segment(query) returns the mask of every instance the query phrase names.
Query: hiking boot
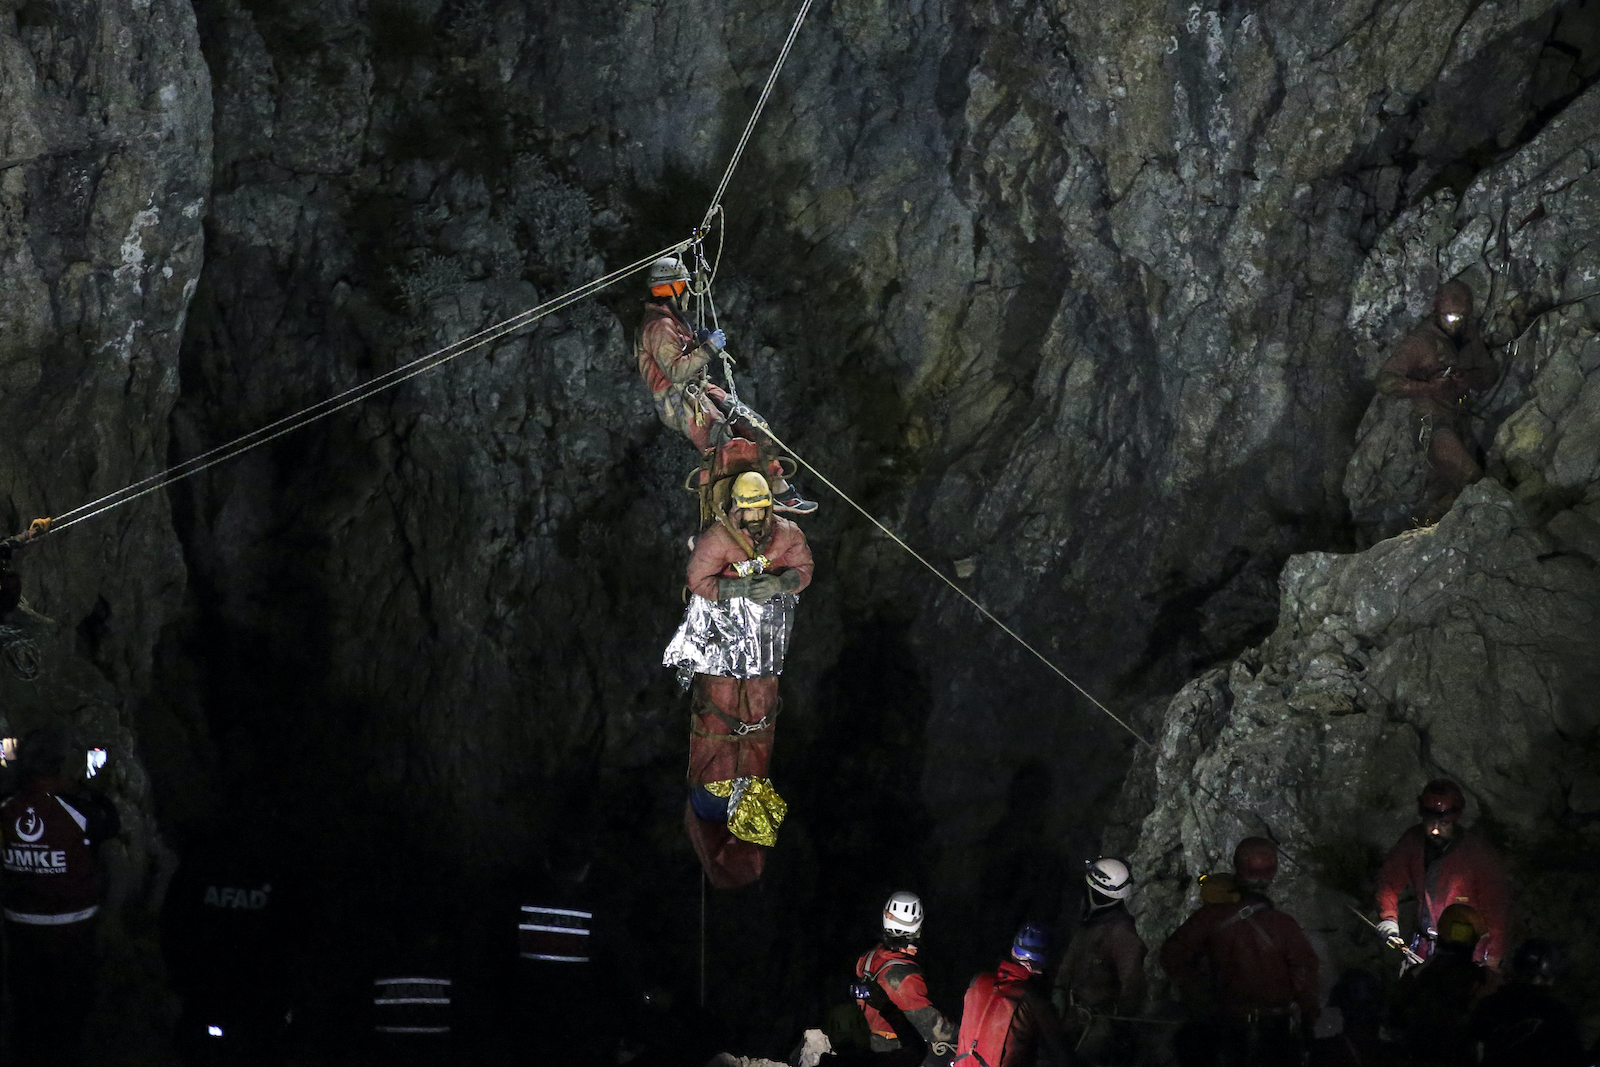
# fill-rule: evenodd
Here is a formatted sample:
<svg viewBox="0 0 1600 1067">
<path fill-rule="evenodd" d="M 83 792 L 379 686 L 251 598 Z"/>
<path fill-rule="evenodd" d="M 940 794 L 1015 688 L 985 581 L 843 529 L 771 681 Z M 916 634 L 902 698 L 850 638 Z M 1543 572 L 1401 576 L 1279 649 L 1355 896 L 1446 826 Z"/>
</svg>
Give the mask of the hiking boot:
<svg viewBox="0 0 1600 1067">
<path fill-rule="evenodd" d="M 804 498 L 792 484 L 788 488 L 781 492 L 773 494 L 773 508 L 775 512 L 799 515 L 814 513 L 818 507 L 817 502 Z"/>
</svg>

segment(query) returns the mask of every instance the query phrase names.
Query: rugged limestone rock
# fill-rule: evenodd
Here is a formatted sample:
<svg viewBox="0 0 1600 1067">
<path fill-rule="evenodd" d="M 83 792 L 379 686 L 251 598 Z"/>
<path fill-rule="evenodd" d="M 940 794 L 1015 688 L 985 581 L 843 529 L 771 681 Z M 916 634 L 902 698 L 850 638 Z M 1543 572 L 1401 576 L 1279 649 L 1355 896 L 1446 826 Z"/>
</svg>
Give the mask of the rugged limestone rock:
<svg viewBox="0 0 1600 1067">
<path fill-rule="evenodd" d="M 1118 709 L 1153 700 L 1265 635 L 1278 609 L 1274 577 L 1290 553 L 1354 547 L 1341 486 L 1375 358 L 1439 277 L 1493 257 L 1500 342 L 1528 334 L 1505 415 L 1544 393 L 1495 453 L 1520 512 L 1568 551 L 1593 542 L 1570 425 L 1586 410 L 1553 377 L 1585 373 L 1577 308 L 1538 316 L 1579 291 L 1556 281 L 1577 256 L 1580 150 L 1535 155 L 1600 67 L 1596 5 L 1527 0 L 1461 8 L 1439 0 L 1241 5 L 968 0 L 900 6 L 841 0 L 815 8 L 727 201 L 730 223 L 717 296 L 749 397 L 820 467 L 964 582 Z M 698 892 L 680 833 L 683 708 L 656 656 L 674 622 L 690 501 L 673 493 L 692 454 L 656 425 L 626 349 L 637 300 L 621 290 L 199 478 L 131 509 L 42 555 L 29 596 L 104 665 L 107 707 L 133 707 L 162 817 L 179 826 L 247 808 L 276 812 L 286 855 L 319 891 L 320 981 L 347 988 L 374 942 L 409 943 L 431 930 L 485 946 L 499 933 L 491 893 L 512 888 L 556 825 L 591 832 L 637 945 L 637 966 L 683 985 L 696 968 Z M 217 143 L 208 148 L 205 91 L 181 6 L 157 0 L 28 1 L 16 13 L 15 77 L 61 60 L 38 84 L 87 116 L 123 99 L 127 150 L 92 147 L 160 211 L 122 259 L 141 200 L 113 181 L 58 226 L 31 214 L 11 234 L 79 234 L 58 267 L 5 266 L 24 343 L 3 352 L 7 411 L 55 412 L 4 470 L 15 515 L 129 481 L 165 455 L 169 405 L 175 459 L 198 453 L 684 236 L 699 216 L 793 13 L 788 3 L 671 5 L 460 0 L 212 0 L 195 6 Z M 711 901 L 708 940 L 719 1006 L 777 1054 L 830 997 L 888 890 L 917 884 L 948 948 L 929 965 L 952 1001 L 1025 911 L 1048 911 L 1121 780 L 1130 743 L 836 500 L 806 527 L 819 554 L 788 674 L 780 786 L 794 809 L 763 893 Z M 178 329 L 198 247 L 182 209 L 205 196 L 206 258 L 177 366 L 156 338 Z M 68 263 L 109 264 L 120 303 L 81 322 Z M 75 188 L 63 154 L 7 170 Z M 1473 186 L 1474 175 L 1517 150 L 1525 175 Z M 72 356 L 35 366 L 22 352 L 65 337 Z M 7 199 L 36 213 L 48 195 Z"/>
<path fill-rule="evenodd" d="M 114 0 L 91 4 L 30 1 L 0 9 L 0 428 L 0 523 L 12 534 L 37 515 L 58 514 L 166 466 L 168 446 L 167 416 L 179 392 L 178 347 L 203 260 L 201 224 L 210 187 L 210 87 L 190 5 L 182 0 Z M 182 596 L 185 573 L 165 497 L 153 494 L 112 515 L 53 536 L 21 558 L 25 598 L 35 615 L 21 625 L 41 647 L 43 673 L 27 683 L 0 666 L 0 735 L 17 736 L 49 720 L 67 726 L 84 745 L 104 746 L 112 756 L 106 782 L 128 832 L 107 850 L 114 881 L 105 934 L 110 960 L 106 1012 L 116 1023 L 97 1027 L 96 1061 L 109 1063 L 163 1039 L 166 1021 L 149 911 L 164 863 L 133 706 L 149 689 L 153 648 Z"/>
<path fill-rule="evenodd" d="M 1455 777 L 1470 794 L 1469 812 L 1509 856 L 1520 935 L 1570 939 L 1585 1000 L 1600 986 L 1600 947 L 1585 916 L 1597 838 L 1592 816 L 1600 706 L 1595 697 L 1600 576 L 1594 509 L 1600 486 L 1600 355 L 1595 238 L 1599 93 L 1590 90 L 1509 161 L 1483 174 L 1461 197 L 1441 195 L 1404 214 L 1378 244 L 1356 284 L 1351 319 L 1375 368 L 1385 343 L 1421 310 L 1438 281 L 1464 272 L 1480 289 L 1490 325 L 1506 343 L 1507 374 L 1483 405 L 1492 476 L 1464 493 L 1449 516 L 1434 528 L 1405 532 L 1358 555 L 1296 555 L 1284 569 L 1279 625 L 1267 642 L 1186 685 L 1166 710 L 1158 752 L 1142 758 L 1123 801 L 1134 816 L 1149 810 L 1136 835 L 1135 863 L 1151 880 L 1138 896 L 1142 926 L 1153 944 L 1166 936 L 1194 902 L 1193 875 L 1224 867 L 1239 837 L 1264 832 L 1281 842 L 1290 860 L 1275 896 L 1313 932 L 1332 977 L 1351 963 L 1379 967 L 1380 950 L 1347 907 L 1368 907 L 1380 855 L 1414 818 L 1414 792 L 1431 776 Z M 1350 463 L 1350 484 L 1361 490 L 1392 456 L 1381 448 L 1383 417 L 1368 416 L 1368 435 Z"/>
</svg>

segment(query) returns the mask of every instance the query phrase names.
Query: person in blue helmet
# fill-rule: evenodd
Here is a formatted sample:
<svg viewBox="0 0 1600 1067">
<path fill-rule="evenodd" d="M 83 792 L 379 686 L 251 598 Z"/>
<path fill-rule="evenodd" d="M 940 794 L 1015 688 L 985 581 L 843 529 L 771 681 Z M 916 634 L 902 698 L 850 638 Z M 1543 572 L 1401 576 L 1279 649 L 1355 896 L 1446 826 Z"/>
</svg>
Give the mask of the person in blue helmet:
<svg viewBox="0 0 1600 1067">
<path fill-rule="evenodd" d="M 955 1063 L 959 1067 L 1070 1067 L 1075 1061 L 1069 1042 L 1040 979 L 1047 971 L 1050 952 L 1049 935 L 1041 925 L 1029 922 L 1020 927 L 1008 954 L 995 971 L 978 974 L 972 981 L 965 997 Z"/>
</svg>

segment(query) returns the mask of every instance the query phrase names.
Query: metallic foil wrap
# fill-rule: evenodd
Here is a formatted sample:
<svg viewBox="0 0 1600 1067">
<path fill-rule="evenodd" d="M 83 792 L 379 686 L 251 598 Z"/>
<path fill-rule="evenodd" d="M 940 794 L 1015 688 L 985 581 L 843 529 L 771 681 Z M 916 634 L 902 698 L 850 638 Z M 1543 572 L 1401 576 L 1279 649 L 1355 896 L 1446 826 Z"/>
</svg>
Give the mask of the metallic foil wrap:
<svg viewBox="0 0 1600 1067">
<path fill-rule="evenodd" d="M 751 678 L 781 674 L 799 596 L 784 592 L 761 604 L 741 596 L 713 602 L 691 594 L 684 620 L 664 652 L 663 664 L 683 671 L 737 678 Z"/>
<path fill-rule="evenodd" d="M 727 827 L 733 837 L 767 847 L 775 847 L 778 831 L 787 813 L 787 805 L 772 786 L 769 779 L 760 777 L 742 777 L 734 779 L 707 783 L 704 788 L 713 795 L 729 799 Z"/>
</svg>

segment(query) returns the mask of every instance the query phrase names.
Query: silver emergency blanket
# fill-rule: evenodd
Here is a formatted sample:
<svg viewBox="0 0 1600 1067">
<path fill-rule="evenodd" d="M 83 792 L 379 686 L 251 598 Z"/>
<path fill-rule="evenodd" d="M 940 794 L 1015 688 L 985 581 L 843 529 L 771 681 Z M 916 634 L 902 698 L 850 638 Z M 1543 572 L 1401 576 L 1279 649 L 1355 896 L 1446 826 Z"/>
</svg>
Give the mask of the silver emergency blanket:
<svg viewBox="0 0 1600 1067">
<path fill-rule="evenodd" d="M 691 593 L 683 622 L 664 652 L 663 665 L 678 668 L 680 678 L 696 673 L 738 678 L 751 678 L 781 674 L 799 595 L 783 592 L 762 604 L 741 596 L 714 602 Z"/>
</svg>

